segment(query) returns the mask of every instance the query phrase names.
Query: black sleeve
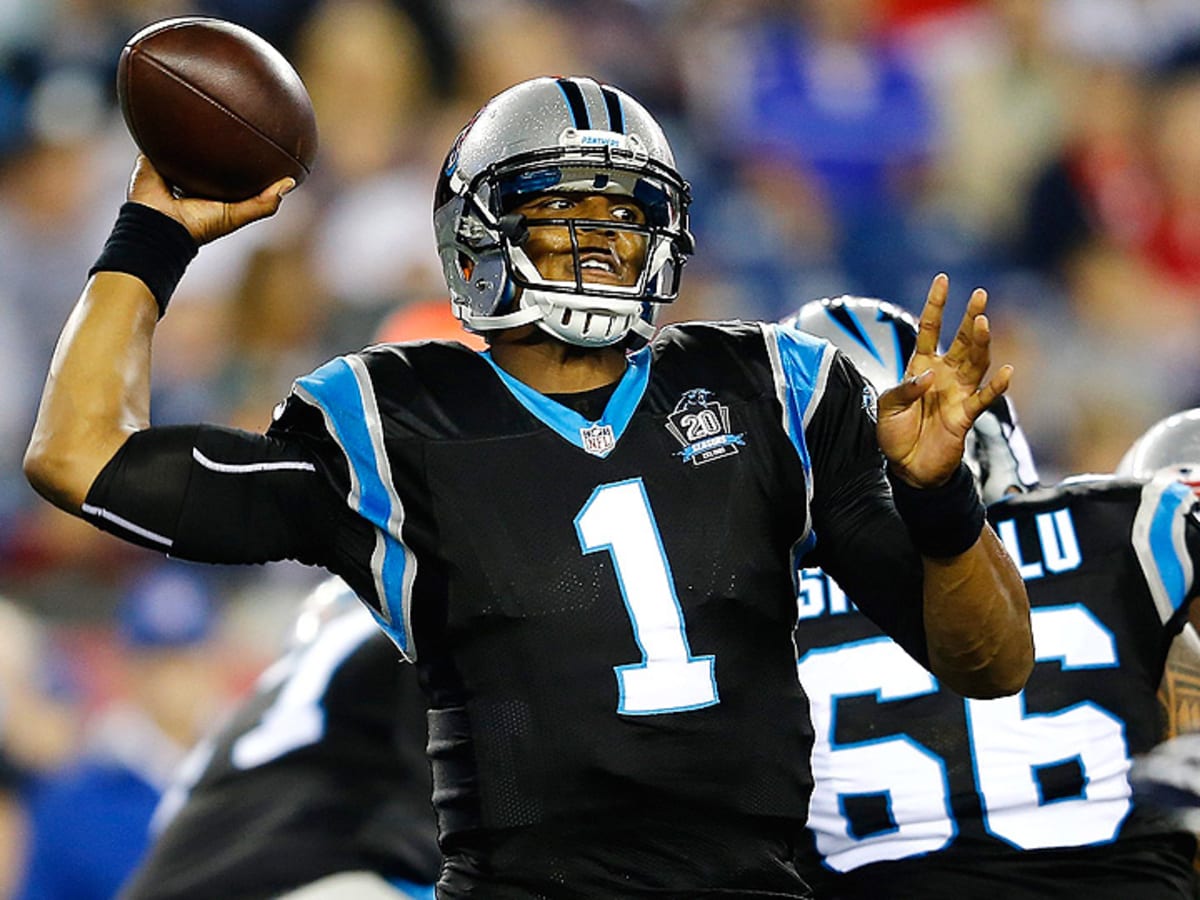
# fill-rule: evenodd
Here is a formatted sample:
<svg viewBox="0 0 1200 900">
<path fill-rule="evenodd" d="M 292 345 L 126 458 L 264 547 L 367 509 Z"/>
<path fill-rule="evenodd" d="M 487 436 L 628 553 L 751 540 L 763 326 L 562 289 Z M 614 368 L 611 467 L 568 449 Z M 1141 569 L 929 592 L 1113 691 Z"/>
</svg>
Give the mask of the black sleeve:
<svg viewBox="0 0 1200 900">
<path fill-rule="evenodd" d="M 866 472 L 884 473 L 884 458 L 877 441 L 874 415 L 875 391 L 843 352 L 837 349 L 831 364 L 825 386 L 812 417 L 805 430 L 805 441 L 811 458 L 814 501 L 818 501 L 833 488 Z"/>
<path fill-rule="evenodd" d="M 866 409 L 874 394 L 856 368 L 839 352 L 831 367 L 826 388 L 805 433 L 812 463 L 813 490 L 812 515 L 816 543 L 803 565 L 820 567 L 832 577 L 861 611 L 924 666 L 929 667 L 923 615 L 923 563 L 896 508 L 885 475 L 884 460 L 875 435 L 875 421 Z"/>
<path fill-rule="evenodd" d="M 319 565 L 330 563 L 339 532 L 352 516 L 317 468 L 300 442 L 225 428 L 201 425 L 151 428 L 132 435 L 93 483 L 83 507 L 84 517 L 102 529 L 124 539 L 184 559 L 215 563 L 257 563 L 286 559 Z"/>
</svg>

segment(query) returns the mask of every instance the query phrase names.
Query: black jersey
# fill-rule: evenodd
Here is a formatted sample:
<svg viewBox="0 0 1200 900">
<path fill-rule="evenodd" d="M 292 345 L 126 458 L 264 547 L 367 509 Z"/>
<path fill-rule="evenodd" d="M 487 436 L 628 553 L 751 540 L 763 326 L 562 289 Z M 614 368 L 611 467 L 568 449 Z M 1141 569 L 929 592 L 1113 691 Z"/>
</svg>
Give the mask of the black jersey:
<svg viewBox="0 0 1200 900">
<path fill-rule="evenodd" d="M 1090 477 L 1007 499 L 990 507 L 988 516 L 1023 575 L 1030 597 L 1037 666 L 1021 694 L 996 700 L 965 699 L 944 688 L 860 614 L 839 587 L 818 570 L 803 572 L 798 631 L 800 677 L 810 698 L 816 737 L 812 764 L 816 780 L 809 821 L 820 866 L 807 871 L 831 896 L 921 898 L 1088 896 L 1092 898 L 1191 898 L 1193 839 L 1132 802 L 1129 776 L 1131 757 L 1149 750 L 1160 738 L 1156 697 L 1170 641 L 1182 627 L 1195 586 L 1194 572 L 1200 549 L 1196 501 L 1187 487 L 1167 479 L 1146 483 Z"/>
<path fill-rule="evenodd" d="M 801 555 L 818 562 L 855 590 L 861 606 L 918 659 L 925 660 L 920 559 L 890 499 L 872 420 L 872 394 L 857 371 L 828 343 L 775 325 L 726 323 L 669 327 L 634 356 L 598 420 L 590 420 L 517 382 L 483 355 L 444 341 L 380 346 L 336 359 L 298 381 L 266 437 L 184 430 L 134 435 L 90 491 L 85 514 L 98 525 L 188 558 L 234 563 L 289 556 L 324 566 L 346 578 L 402 652 L 416 662 L 429 697 L 429 747 L 443 849 L 463 871 L 490 869 L 494 896 L 497 873 L 548 858 L 551 839 L 583 829 L 592 848 L 645 835 L 639 874 L 654 869 L 657 885 L 796 888 L 777 864 L 778 837 L 800 832 L 811 786 L 808 706 L 794 671 L 795 571 Z M 187 480 L 185 500 L 149 502 L 147 485 Z M 526 881 L 571 880 L 572 854 Z M 126 459 L 157 440 L 155 478 Z M 650 819 L 683 845 L 651 848 Z M 705 822 L 720 839 L 694 853 Z M 730 838 L 739 834 L 767 852 L 759 855 Z M 627 870 L 622 846 L 609 869 Z"/>
<path fill-rule="evenodd" d="M 424 703 L 413 669 L 400 662 L 391 644 L 352 593 L 335 581 L 323 586 L 298 623 L 295 645 L 261 675 L 253 692 L 215 735 L 199 744 L 183 764 L 178 781 L 165 792 L 152 826 L 157 834 L 151 850 L 122 894 L 123 900 L 210 900 L 217 897 L 270 898 L 335 873 L 366 870 L 398 882 L 429 886 L 436 880 L 440 868 L 426 759 Z"/>
</svg>

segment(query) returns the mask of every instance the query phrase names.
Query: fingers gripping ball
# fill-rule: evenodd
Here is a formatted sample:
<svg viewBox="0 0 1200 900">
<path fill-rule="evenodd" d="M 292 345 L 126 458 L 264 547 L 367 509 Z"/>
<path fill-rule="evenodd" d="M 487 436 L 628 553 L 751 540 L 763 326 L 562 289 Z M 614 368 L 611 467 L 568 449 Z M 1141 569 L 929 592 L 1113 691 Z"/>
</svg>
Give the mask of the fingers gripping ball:
<svg viewBox="0 0 1200 900">
<path fill-rule="evenodd" d="M 301 184 L 311 170 L 318 143 L 316 120 L 309 95 L 298 74 L 278 50 L 250 30 L 217 18 L 183 16 L 151 24 L 134 35 L 123 48 L 118 63 L 117 93 L 123 116 L 134 142 L 171 186 L 184 195 L 232 202 L 252 197 L 279 179 L 290 176 Z"/>
</svg>

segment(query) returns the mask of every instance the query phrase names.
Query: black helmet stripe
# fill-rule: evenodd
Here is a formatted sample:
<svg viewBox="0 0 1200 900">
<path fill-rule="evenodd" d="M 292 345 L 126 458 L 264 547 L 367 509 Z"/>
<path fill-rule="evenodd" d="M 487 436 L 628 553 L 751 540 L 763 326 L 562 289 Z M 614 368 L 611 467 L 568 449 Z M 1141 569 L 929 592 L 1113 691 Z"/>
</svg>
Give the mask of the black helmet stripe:
<svg viewBox="0 0 1200 900">
<path fill-rule="evenodd" d="M 556 82 L 562 91 L 570 109 L 576 129 L 589 130 L 591 126 L 586 102 L 582 90 L 578 84 L 571 79 L 559 78 Z"/>
<path fill-rule="evenodd" d="M 905 367 L 915 351 L 917 334 L 915 329 L 898 326 L 892 316 L 886 316 L 881 309 L 877 314 L 877 318 L 881 321 L 892 321 L 893 325 L 892 331 L 896 338 L 898 346 L 898 360 L 901 366 L 901 371 L 897 373 L 897 379 L 903 379 Z"/>
<path fill-rule="evenodd" d="M 874 357 L 882 362 L 879 351 L 871 339 L 863 330 L 854 314 L 843 305 L 829 306 L 828 313 L 848 334 L 852 338 Z"/>
<path fill-rule="evenodd" d="M 610 88 L 601 85 L 601 89 L 605 102 L 611 131 L 621 133 L 625 130 L 623 113 L 619 96 Z"/>
</svg>

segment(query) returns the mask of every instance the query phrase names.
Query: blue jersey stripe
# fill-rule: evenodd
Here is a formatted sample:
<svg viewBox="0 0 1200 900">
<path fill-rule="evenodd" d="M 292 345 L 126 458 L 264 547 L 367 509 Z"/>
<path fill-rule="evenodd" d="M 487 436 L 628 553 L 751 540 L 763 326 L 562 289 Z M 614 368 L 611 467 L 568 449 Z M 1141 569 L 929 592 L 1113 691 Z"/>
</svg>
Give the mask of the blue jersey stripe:
<svg viewBox="0 0 1200 900">
<path fill-rule="evenodd" d="M 369 394 L 369 377 L 363 385 L 347 358 L 342 357 L 333 360 L 296 382 L 296 391 L 321 409 L 331 434 L 345 454 L 357 486 L 357 497 L 353 485 L 348 500 L 354 509 L 378 529 L 379 545 L 372 561 L 381 595 L 378 600 L 387 615 L 379 620 L 399 648 L 407 653 L 411 651 L 408 632 L 409 585 L 411 576 L 407 549 L 398 538 L 398 523 L 402 521 L 402 505 L 390 482 L 390 473 L 380 434 L 372 434 L 372 423 L 378 431 L 377 411 Z"/>
<path fill-rule="evenodd" d="M 606 407 L 603 416 L 596 422 L 591 422 L 578 413 L 536 391 L 518 380 L 496 365 L 489 352 L 481 353 L 516 400 L 541 422 L 559 434 L 562 438 L 580 449 L 584 448 L 582 431 L 595 425 L 612 427 L 615 445 L 627 429 L 646 389 L 650 373 L 650 348 L 646 347 L 628 357 L 627 368 Z"/>
<path fill-rule="evenodd" d="M 1160 496 L 1150 521 L 1149 536 L 1149 546 L 1161 581 L 1172 609 L 1177 610 L 1186 598 L 1189 586 L 1180 558 L 1181 549 L 1178 532 L 1183 520 L 1177 515 L 1182 505 L 1194 498 L 1189 487 L 1175 481 L 1166 487 Z"/>
<path fill-rule="evenodd" d="M 823 392 L 832 355 L 832 344 L 794 329 L 769 326 L 770 330 L 769 338 L 775 347 L 779 369 L 777 376 L 781 381 L 781 400 L 785 405 L 785 414 L 789 437 L 801 458 L 807 473 L 811 470 L 810 460 L 803 432 L 814 412 Z"/>
<path fill-rule="evenodd" d="M 389 879 L 389 883 L 404 895 L 412 900 L 435 900 L 435 889 L 434 885 L 421 885 L 398 878 Z"/>
<path fill-rule="evenodd" d="M 813 494 L 811 459 L 808 450 L 804 430 L 823 394 L 833 353 L 832 344 L 791 327 L 766 324 L 763 331 L 774 372 L 776 394 L 783 411 L 783 426 L 803 466 L 806 485 L 806 506 L 810 508 Z M 793 578 L 798 578 L 798 562 L 816 546 L 817 534 L 812 530 L 811 519 L 806 508 L 804 531 L 792 549 Z"/>
</svg>

